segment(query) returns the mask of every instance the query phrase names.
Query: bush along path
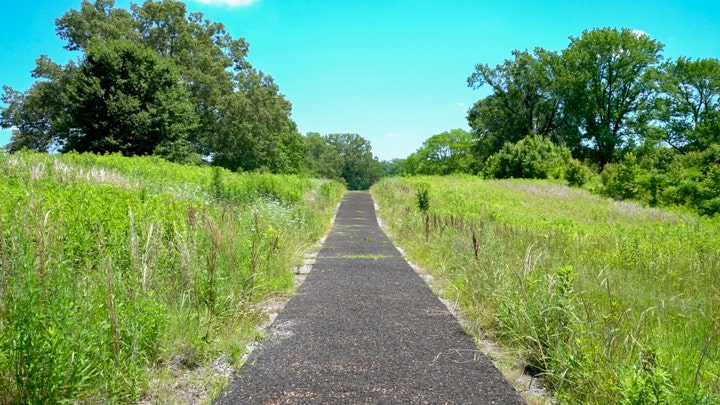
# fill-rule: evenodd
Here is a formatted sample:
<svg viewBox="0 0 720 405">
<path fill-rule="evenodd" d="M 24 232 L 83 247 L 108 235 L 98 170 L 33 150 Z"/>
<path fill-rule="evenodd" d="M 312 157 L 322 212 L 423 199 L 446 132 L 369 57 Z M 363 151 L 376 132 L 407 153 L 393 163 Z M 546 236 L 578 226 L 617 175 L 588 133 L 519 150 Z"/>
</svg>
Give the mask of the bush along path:
<svg viewBox="0 0 720 405">
<path fill-rule="evenodd" d="M 308 277 L 274 322 L 265 341 L 251 354 L 246 363 L 216 400 L 216 404 L 252 403 L 256 404 L 335 403 L 469 404 L 474 403 L 520 404 L 522 400 L 488 359 L 480 352 L 472 339 L 404 259 L 379 227 L 370 195 L 363 192 L 347 194 L 339 209 L 335 223 Z"/>
</svg>

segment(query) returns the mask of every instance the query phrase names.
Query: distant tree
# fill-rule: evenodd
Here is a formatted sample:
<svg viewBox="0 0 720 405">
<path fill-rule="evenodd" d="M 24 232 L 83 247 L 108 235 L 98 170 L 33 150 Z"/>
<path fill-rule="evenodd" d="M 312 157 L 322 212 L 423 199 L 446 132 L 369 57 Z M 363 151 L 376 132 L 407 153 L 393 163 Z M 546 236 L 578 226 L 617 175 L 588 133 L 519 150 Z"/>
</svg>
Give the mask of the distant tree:
<svg viewBox="0 0 720 405">
<path fill-rule="evenodd" d="M 664 65 L 664 73 L 662 89 L 664 96 L 659 101 L 660 120 L 663 122 L 666 135 L 662 140 L 672 147 L 682 152 L 697 151 L 707 149 L 711 144 L 720 143 L 720 59 L 709 59 L 691 60 L 683 56 L 673 62 L 669 62 Z"/>
<path fill-rule="evenodd" d="M 413 154 L 417 158 L 412 161 L 416 165 L 413 171 L 414 174 L 431 175 L 447 175 L 455 173 L 472 173 L 475 169 L 475 160 L 471 152 L 473 141 L 473 135 L 470 133 L 461 129 L 456 129 L 435 135 L 426 140 L 420 148 Z"/>
<path fill-rule="evenodd" d="M 381 178 L 381 166 L 379 161 L 373 156 L 370 142 L 359 135 L 343 133 L 344 134 L 331 134 L 327 136 L 327 141 L 328 145 L 332 146 L 342 158 L 342 168 L 341 175 L 350 190 L 366 190 Z"/>
<path fill-rule="evenodd" d="M 595 186 L 595 190 L 612 197 L 637 199 L 652 205 L 668 206 L 681 205 L 692 207 L 707 215 L 720 214 L 720 64 L 718 59 L 693 60 L 683 57 L 664 63 L 661 53 L 663 45 L 642 32 L 626 29 L 599 28 L 583 32 L 580 37 L 571 37 L 569 46 L 561 52 L 548 52 L 538 48 L 532 53 L 515 51 L 512 58 L 494 68 L 480 64 L 467 81 L 471 87 L 491 86 L 490 94 L 476 103 L 468 112 L 468 121 L 476 138 L 473 151 L 482 166 L 482 173 L 491 177 L 563 177 L 570 185 L 581 186 L 594 177 L 602 181 L 602 186 Z M 423 159 L 415 153 L 406 160 L 406 168 L 421 171 Z M 568 149 L 576 159 L 569 160 Z"/>
<path fill-rule="evenodd" d="M 306 139 L 306 166 L 312 175 L 334 180 L 343 180 L 342 174 L 343 166 L 343 158 L 335 147 L 329 144 L 327 138 L 320 135 L 319 133 L 312 132 L 307 134 Z"/>
<path fill-rule="evenodd" d="M 61 136 L 63 151 L 93 152 L 98 153 L 119 152 L 127 156 L 138 155 L 161 154 L 179 157 L 188 155 L 187 135 L 194 125 L 192 106 L 187 99 L 187 91 L 180 81 L 180 76 L 173 65 L 163 60 L 152 51 L 126 40 L 110 40 L 89 46 L 85 57 L 66 89 L 66 96 L 69 131 Z"/>
<path fill-rule="evenodd" d="M 402 164 L 402 170 L 404 174 L 410 176 L 415 175 L 419 175 L 418 170 L 421 165 L 420 158 L 416 153 L 413 153 L 404 160 Z"/>
<path fill-rule="evenodd" d="M 627 29 L 602 28 L 583 32 L 582 37 L 571 37 L 571 44 L 561 53 L 561 63 L 557 80 L 557 94 L 562 103 L 565 119 L 578 130 L 573 133 L 574 137 L 565 139 L 565 143 L 577 157 L 588 158 L 601 166 L 618 159 L 617 151 L 631 146 L 640 140 L 643 113 L 657 93 L 658 74 L 657 67 L 661 59 L 662 44 L 643 33 Z"/>
<path fill-rule="evenodd" d="M 380 162 L 381 164 L 381 177 L 389 177 L 406 175 L 405 168 L 406 159 L 401 159 L 397 158 L 389 161 L 385 160 Z"/>
</svg>

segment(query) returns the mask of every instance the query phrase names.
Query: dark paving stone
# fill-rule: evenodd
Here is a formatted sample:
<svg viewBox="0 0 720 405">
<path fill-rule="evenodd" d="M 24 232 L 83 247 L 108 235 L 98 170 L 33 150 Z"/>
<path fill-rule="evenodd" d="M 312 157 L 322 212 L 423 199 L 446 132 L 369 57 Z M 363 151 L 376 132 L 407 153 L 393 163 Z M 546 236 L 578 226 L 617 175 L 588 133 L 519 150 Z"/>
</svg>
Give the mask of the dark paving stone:
<svg viewBox="0 0 720 405">
<path fill-rule="evenodd" d="M 273 323 L 267 340 L 251 354 L 247 362 L 216 400 L 217 404 L 521 404 L 522 400 L 428 287 L 404 260 L 377 224 L 372 199 L 368 193 L 348 193 L 340 208 L 334 225 L 308 277 Z"/>
</svg>

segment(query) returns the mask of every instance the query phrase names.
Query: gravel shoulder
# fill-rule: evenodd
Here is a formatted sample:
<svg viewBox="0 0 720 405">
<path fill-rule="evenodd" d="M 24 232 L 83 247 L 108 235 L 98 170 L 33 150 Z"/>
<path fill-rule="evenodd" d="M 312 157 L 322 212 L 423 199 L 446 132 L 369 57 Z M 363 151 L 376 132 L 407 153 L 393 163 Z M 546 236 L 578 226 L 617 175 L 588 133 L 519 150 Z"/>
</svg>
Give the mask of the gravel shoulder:
<svg viewBox="0 0 720 405">
<path fill-rule="evenodd" d="M 378 225 L 370 193 L 347 193 L 340 207 L 333 226 L 307 278 L 274 321 L 265 340 L 252 353 L 215 402 L 219 404 L 399 403 L 406 404 L 521 404 L 522 400 L 422 279 L 403 258 Z"/>
</svg>

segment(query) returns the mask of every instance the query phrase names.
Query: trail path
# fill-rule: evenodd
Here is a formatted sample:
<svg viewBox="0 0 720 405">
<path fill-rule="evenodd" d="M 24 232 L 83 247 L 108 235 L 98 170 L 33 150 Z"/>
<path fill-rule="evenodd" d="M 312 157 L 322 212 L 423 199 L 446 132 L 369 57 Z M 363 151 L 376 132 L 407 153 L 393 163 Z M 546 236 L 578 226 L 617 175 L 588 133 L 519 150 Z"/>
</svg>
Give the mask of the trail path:
<svg viewBox="0 0 720 405">
<path fill-rule="evenodd" d="M 308 277 L 278 316 L 271 327 L 268 340 L 264 341 L 216 400 L 216 404 L 521 404 L 521 399 L 429 288 L 402 257 L 377 224 L 372 199 L 368 193 L 348 193 L 340 207 L 335 222 Z"/>
</svg>

